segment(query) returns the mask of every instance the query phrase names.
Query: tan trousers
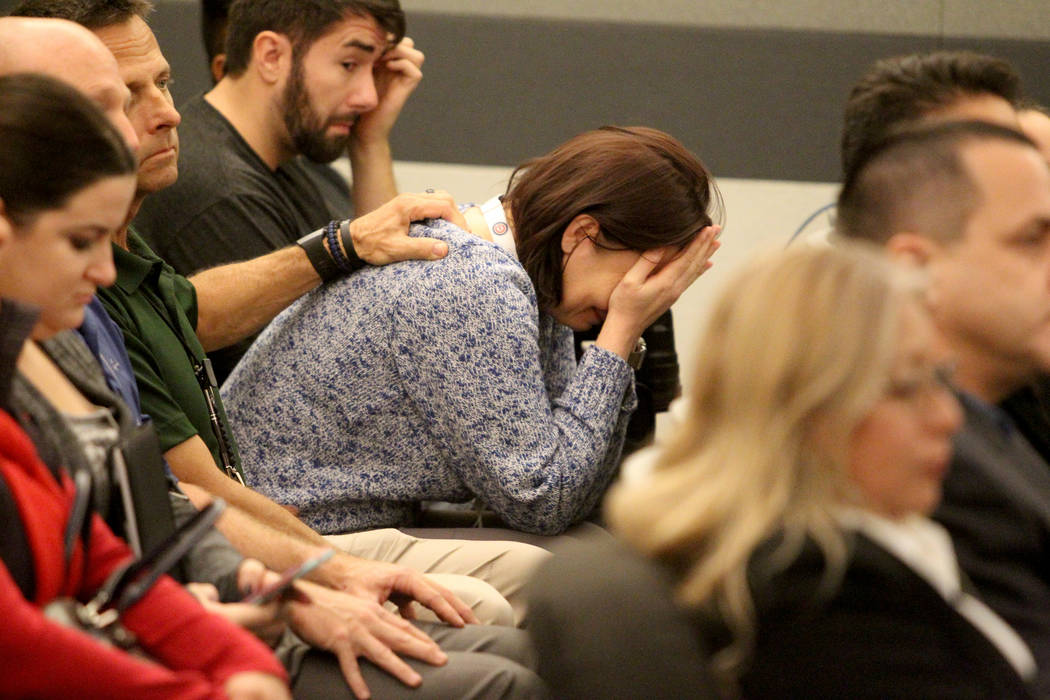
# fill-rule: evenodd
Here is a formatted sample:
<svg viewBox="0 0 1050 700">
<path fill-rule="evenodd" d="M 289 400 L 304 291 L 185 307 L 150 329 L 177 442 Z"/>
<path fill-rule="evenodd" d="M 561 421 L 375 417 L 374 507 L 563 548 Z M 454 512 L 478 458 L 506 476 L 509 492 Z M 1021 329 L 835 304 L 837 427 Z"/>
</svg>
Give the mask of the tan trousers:
<svg viewBox="0 0 1050 700">
<path fill-rule="evenodd" d="M 522 625 L 526 615 L 523 587 L 537 567 L 552 554 L 534 545 L 513 541 L 502 541 L 417 538 L 392 528 L 326 536 L 336 547 L 361 558 L 400 564 L 424 573 L 455 593 L 471 607 L 482 623 Z"/>
</svg>

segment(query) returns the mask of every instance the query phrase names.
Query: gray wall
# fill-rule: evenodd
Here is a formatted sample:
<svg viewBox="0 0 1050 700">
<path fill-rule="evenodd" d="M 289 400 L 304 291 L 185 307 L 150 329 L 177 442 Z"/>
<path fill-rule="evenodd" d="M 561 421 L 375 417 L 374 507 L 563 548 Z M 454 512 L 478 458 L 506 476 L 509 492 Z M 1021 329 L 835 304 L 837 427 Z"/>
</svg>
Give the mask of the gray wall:
<svg viewBox="0 0 1050 700">
<path fill-rule="evenodd" d="M 397 157 L 405 160 L 506 166 L 548 149 L 576 132 L 606 123 L 647 124 L 670 131 L 699 153 L 719 176 L 802 181 L 835 181 L 838 177 L 837 146 L 840 110 L 849 87 L 873 60 L 889 55 L 942 48 L 968 48 L 1004 56 L 1018 67 L 1032 96 L 1050 102 L 1050 86 L 1042 79 L 1050 52 L 1050 4 L 1045 0 L 1014 0 L 1005 4 L 978 0 L 795 0 L 789 3 L 775 0 L 652 0 L 642 3 L 619 0 L 534 0 L 526 6 L 518 0 L 404 0 L 412 36 L 427 55 L 424 81 L 407 106 L 393 138 Z M 163 49 L 176 70 L 174 91 L 179 102 L 208 87 L 205 60 L 199 37 L 198 3 L 193 0 L 161 0 L 152 21 Z"/>
<path fill-rule="evenodd" d="M 1006 57 L 1018 66 L 1035 95 L 1047 100 L 1047 87 L 1036 80 L 1047 61 L 1050 44 L 1043 40 L 959 39 L 925 35 L 821 32 L 808 30 L 750 29 L 416 13 L 412 19 L 412 35 L 427 53 L 426 77 L 396 131 L 398 157 L 428 161 L 509 164 L 543 151 L 578 131 L 606 123 L 642 123 L 666 129 L 702 155 L 717 174 L 734 177 L 820 181 L 838 179 L 837 141 L 842 105 L 851 85 L 873 60 L 889 55 L 942 48 L 966 47 Z"/>
<path fill-rule="evenodd" d="M 971 48 L 1005 57 L 1017 65 L 1034 96 L 1050 102 L 1050 87 L 1040 80 L 1050 55 L 1050 21 L 1041 21 L 1050 3 L 906 0 L 901 2 L 802 0 L 791 2 L 764 1 L 665 0 L 642 3 L 619 0 L 535 0 L 527 5 L 519 0 L 405 0 L 411 35 L 427 55 L 425 79 L 406 108 L 394 136 L 395 154 L 403 160 L 507 166 L 546 150 L 579 131 L 606 123 L 653 125 L 673 133 L 701 155 L 719 176 L 804 181 L 838 180 L 837 144 L 841 107 L 850 86 L 872 61 L 888 55 L 941 48 Z M 176 68 L 176 97 L 182 99 L 206 87 L 203 53 L 197 35 L 197 2 L 170 0 L 160 3 L 154 21 L 160 41 Z"/>
<path fill-rule="evenodd" d="M 779 29 L 1010 38 L 1050 39 L 1047 0 L 1008 0 L 1004 3 L 985 0 L 652 0 L 532 0 L 527 6 L 518 0 L 403 0 L 402 6 L 411 12 L 417 11 L 507 17 L 522 17 L 633 22 L 728 28 Z"/>
</svg>

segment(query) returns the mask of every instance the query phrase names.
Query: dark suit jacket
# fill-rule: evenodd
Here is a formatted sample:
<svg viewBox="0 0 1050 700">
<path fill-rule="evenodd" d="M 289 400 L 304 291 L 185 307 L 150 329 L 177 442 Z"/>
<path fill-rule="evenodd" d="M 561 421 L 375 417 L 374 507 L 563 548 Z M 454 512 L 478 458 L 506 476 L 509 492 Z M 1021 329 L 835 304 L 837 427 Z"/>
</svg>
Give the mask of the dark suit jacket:
<svg viewBox="0 0 1050 700">
<path fill-rule="evenodd" d="M 1044 375 L 1007 397 L 999 406 L 1010 415 L 1026 439 L 1045 461 L 1050 461 L 1050 375 Z"/>
<path fill-rule="evenodd" d="M 993 645 L 950 607 L 936 591 L 910 569 L 862 535 L 855 539 L 850 564 L 837 588 L 824 589 L 824 560 L 818 549 L 810 544 L 786 570 L 765 571 L 762 549 L 751 566 L 751 578 L 759 629 L 753 656 L 740 681 L 746 698 L 1028 698 L 1031 692 Z M 604 543 L 561 554 L 544 566 L 531 585 L 529 629 L 540 653 L 540 672 L 557 698 L 717 698 L 707 666 L 707 650 L 726 641 L 726 630 L 716 622 L 682 612 L 672 602 L 669 572 L 630 553 L 621 545 Z"/>
<path fill-rule="evenodd" d="M 951 533 L 961 566 L 979 591 L 981 598 L 1014 627 L 1030 646 L 1040 670 L 1037 686 L 1039 697 L 1050 697 L 1050 467 L 996 409 L 969 397 L 962 396 L 967 421 L 955 439 L 953 461 L 945 482 L 942 503 L 935 516 Z"/>
<path fill-rule="evenodd" d="M 761 552 L 751 564 L 751 580 L 758 625 L 754 654 L 740 680 L 745 697 L 868 698 L 1031 698 L 1030 690 L 991 642 L 948 604 L 941 595 L 918 574 L 862 534 L 852 538 L 849 562 L 839 582 L 826 579 L 823 554 L 810 542 L 786 570 L 764 571 Z"/>
</svg>

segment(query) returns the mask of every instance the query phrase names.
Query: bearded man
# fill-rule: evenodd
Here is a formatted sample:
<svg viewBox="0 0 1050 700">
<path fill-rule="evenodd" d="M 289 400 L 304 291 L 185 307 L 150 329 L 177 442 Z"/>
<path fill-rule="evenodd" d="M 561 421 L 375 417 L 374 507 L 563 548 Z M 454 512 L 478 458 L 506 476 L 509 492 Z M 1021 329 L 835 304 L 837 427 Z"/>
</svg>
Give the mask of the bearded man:
<svg viewBox="0 0 1050 700">
<path fill-rule="evenodd" d="M 164 260 L 185 275 L 218 265 L 254 258 L 294 243 L 309 232 L 351 215 L 362 216 L 396 196 L 388 136 L 405 102 L 420 81 L 423 56 L 404 35 L 405 18 L 397 0 L 312 0 L 305 2 L 254 0 L 232 4 L 227 33 L 225 75 L 212 90 L 180 106 L 182 146 L 178 162 L 178 175 L 145 200 L 135 220 L 135 228 Z M 349 153 L 354 184 L 338 198 L 322 187 L 304 159 L 324 163 Z M 211 355 L 219 381 L 225 379 L 251 339 Z"/>
</svg>

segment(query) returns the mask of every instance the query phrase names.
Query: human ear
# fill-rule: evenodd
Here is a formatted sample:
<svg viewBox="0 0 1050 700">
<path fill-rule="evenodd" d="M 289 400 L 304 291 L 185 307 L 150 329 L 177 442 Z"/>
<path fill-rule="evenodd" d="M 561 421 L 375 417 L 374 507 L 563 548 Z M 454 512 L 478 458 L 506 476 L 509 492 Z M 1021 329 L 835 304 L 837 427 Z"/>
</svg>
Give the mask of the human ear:
<svg viewBox="0 0 1050 700">
<path fill-rule="evenodd" d="M 3 200 L 0 198 L 0 252 L 4 249 L 10 241 L 13 236 L 13 228 L 11 223 L 6 214 L 6 209 Z"/>
<path fill-rule="evenodd" d="M 887 254 L 893 262 L 920 268 L 926 268 L 936 256 L 940 248 L 940 244 L 936 241 L 927 236 L 910 232 L 900 232 L 893 235 L 885 244 L 885 249 Z"/>
<path fill-rule="evenodd" d="M 267 30 L 259 33 L 253 41 L 252 56 L 252 62 L 257 73 L 264 83 L 271 84 L 279 83 L 290 73 L 292 62 L 292 49 L 291 44 L 287 37 L 279 33 Z"/>
<path fill-rule="evenodd" d="M 600 227 L 597 221 L 589 215 L 585 214 L 580 214 L 571 220 L 563 233 L 561 244 L 563 254 L 570 254 L 581 243 L 584 238 L 589 237 L 596 238 L 600 231 Z"/>
<path fill-rule="evenodd" d="M 226 55 L 222 53 L 214 56 L 210 64 L 210 68 L 213 80 L 213 83 L 217 83 L 225 76 L 225 65 Z"/>
</svg>

